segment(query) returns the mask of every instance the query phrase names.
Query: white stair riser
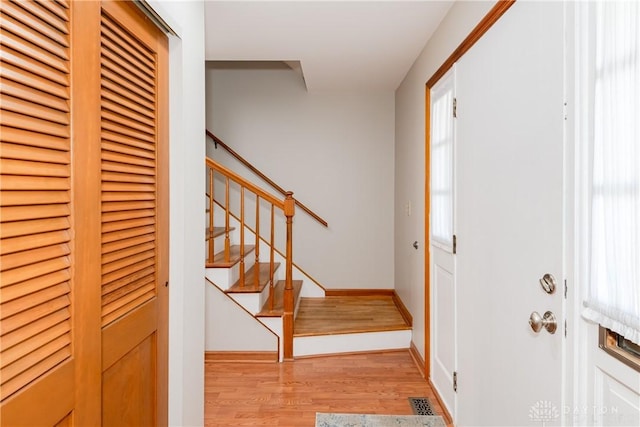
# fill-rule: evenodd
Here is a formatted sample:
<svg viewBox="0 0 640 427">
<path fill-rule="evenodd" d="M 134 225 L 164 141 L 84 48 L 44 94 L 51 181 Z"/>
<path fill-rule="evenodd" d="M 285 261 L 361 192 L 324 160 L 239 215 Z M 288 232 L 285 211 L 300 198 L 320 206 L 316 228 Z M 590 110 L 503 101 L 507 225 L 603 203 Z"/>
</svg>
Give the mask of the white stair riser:
<svg viewBox="0 0 640 427">
<path fill-rule="evenodd" d="M 229 289 L 240 277 L 240 262 L 239 262 L 230 268 L 206 268 L 205 274 L 207 278 L 223 290 Z M 245 256 L 245 272 L 255 264 L 255 259 L 253 256 L 253 251 Z"/>
<path fill-rule="evenodd" d="M 262 292 L 258 293 L 229 293 L 228 295 L 232 298 L 246 310 L 254 315 L 260 312 L 264 304 L 268 298 L 269 292 L 269 288 L 265 287 Z"/>
<path fill-rule="evenodd" d="M 294 357 L 328 354 L 373 351 L 409 348 L 412 334 L 411 330 L 402 330 L 398 331 L 388 331 L 346 334 L 313 336 L 305 337 L 294 337 Z"/>
</svg>

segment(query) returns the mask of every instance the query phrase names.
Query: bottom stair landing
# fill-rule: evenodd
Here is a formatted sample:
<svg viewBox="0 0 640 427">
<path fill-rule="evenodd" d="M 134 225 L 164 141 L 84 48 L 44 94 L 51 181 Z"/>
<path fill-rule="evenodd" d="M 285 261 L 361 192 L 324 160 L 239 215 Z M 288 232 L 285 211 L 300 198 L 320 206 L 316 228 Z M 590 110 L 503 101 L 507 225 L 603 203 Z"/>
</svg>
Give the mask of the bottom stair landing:
<svg viewBox="0 0 640 427">
<path fill-rule="evenodd" d="M 322 298 L 301 298 L 300 304 L 294 327 L 294 357 L 300 357 L 325 354 L 401 349 L 409 348 L 411 340 L 411 326 L 403 317 L 392 296 L 382 295 L 373 296 L 329 296 Z"/>
</svg>

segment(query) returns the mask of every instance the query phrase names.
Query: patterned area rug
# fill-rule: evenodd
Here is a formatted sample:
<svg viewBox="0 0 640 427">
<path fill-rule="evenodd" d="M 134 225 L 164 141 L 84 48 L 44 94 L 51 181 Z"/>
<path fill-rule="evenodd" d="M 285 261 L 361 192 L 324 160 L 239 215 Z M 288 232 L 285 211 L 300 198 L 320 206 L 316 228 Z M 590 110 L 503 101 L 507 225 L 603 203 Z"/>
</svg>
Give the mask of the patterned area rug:
<svg viewBox="0 0 640 427">
<path fill-rule="evenodd" d="M 439 416 L 428 416 L 382 415 L 352 414 L 316 413 L 316 427 L 390 427 L 394 426 L 403 427 L 446 427 L 444 420 Z"/>
</svg>

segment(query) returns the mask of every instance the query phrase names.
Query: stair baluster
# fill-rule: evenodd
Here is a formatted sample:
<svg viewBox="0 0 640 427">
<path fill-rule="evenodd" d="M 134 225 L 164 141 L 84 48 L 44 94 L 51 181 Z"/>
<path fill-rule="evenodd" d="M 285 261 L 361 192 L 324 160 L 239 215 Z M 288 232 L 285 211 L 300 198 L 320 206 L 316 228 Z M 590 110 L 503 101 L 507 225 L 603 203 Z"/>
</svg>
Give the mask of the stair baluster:
<svg viewBox="0 0 640 427">
<path fill-rule="evenodd" d="M 224 259 L 227 264 L 230 260 L 230 243 L 229 232 L 230 228 L 229 224 L 230 216 L 229 218 L 230 213 L 229 198 L 229 177 L 225 177 L 225 213 L 226 211 L 225 220 L 225 236 Z"/>
<path fill-rule="evenodd" d="M 245 187 L 241 185 L 240 194 L 240 253 L 240 286 L 243 287 L 245 286 L 245 260 L 244 262 L 245 250 L 244 236 L 245 226 Z"/>
<path fill-rule="evenodd" d="M 256 212 L 255 216 L 256 220 L 255 229 L 255 249 L 254 278 L 254 282 L 257 287 L 259 283 L 260 273 L 260 265 L 259 261 L 260 249 L 260 217 L 259 213 L 260 201 L 260 196 L 256 193 Z"/>
<path fill-rule="evenodd" d="M 271 223 L 270 246 L 270 264 L 269 287 L 269 309 L 273 311 L 274 305 L 274 246 L 275 248 L 274 239 L 274 206 L 272 203 L 271 208 Z"/>
<path fill-rule="evenodd" d="M 208 205 L 209 213 L 209 219 L 208 242 L 208 254 L 207 263 L 213 263 L 214 259 L 215 252 L 214 247 L 214 239 L 215 241 L 214 232 L 214 173 L 213 169 L 209 169 L 209 207 Z"/>
</svg>

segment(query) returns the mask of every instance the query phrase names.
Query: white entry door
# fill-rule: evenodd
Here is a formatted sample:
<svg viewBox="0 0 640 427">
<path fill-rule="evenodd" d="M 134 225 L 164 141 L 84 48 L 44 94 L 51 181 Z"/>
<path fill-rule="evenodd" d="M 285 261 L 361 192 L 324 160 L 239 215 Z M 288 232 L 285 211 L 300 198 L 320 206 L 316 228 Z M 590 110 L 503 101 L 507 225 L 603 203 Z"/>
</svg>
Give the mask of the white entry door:
<svg viewBox="0 0 640 427">
<path fill-rule="evenodd" d="M 455 181 L 454 177 L 455 153 L 455 65 L 430 89 L 430 156 L 430 243 L 430 330 L 430 379 L 455 422 L 456 385 L 454 377 L 456 370 L 456 293 L 455 260 Z"/>
<path fill-rule="evenodd" d="M 564 406 L 562 398 L 564 318 L 563 219 L 563 122 L 563 4 L 559 2 L 522 2 L 518 1 L 462 58 L 456 68 L 457 117 L 456 122 L 456 171 L 457 251 L 456 260 L 458 359 L 457 425 L 493 426 L 560 425 Z M 534 333 L 528 322 L 534 311 L 542 317 L 547 311 L 556 315 L 557 329 L 553 334 L 544 329 Z M 549 295 L 539 282 L 547 273 L 554 277 L 558 289 Z"/>
</svg>

